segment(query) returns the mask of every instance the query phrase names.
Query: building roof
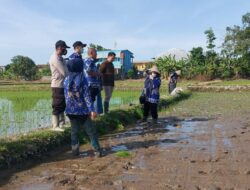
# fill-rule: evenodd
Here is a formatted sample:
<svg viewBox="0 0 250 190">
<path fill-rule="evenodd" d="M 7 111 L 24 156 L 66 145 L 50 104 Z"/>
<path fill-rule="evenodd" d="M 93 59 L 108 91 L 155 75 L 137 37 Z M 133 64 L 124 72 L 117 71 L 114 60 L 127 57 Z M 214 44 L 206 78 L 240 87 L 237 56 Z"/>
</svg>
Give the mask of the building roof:
<svg viewBox="0 0 250 190">
<path fill-rule="evenodd" d="M 146 64 L 144 65 L 148 64 L 152 64 L 154 62 L 152 61 L 134 61 L 134 63 L 132 64 L 137 65 L 141 65 Z"/>
</svg>

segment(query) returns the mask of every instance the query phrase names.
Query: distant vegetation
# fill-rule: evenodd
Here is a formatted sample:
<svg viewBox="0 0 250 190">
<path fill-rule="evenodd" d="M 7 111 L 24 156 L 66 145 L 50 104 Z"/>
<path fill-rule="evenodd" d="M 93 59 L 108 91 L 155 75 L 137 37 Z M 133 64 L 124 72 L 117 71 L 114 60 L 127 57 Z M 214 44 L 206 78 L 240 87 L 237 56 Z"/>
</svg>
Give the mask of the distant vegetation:
<svg viewBox="0 0 250 190">
<path fill-rule="evenodd" d="M 19 55 L 14 57 L 13 57 L 10 64 L 6 66 L 5 71 L 0 74 L 1 79 L 16 79 L 33 80 L 37 78 L 38 69 L 34 61 L 28 57 Z"/>
<path fill-rule="evenodd" d="M 103 46 L 96 44 L 91 43 L 89 46 L 89 47 L 94 48 L 98 51 L 103 51 L 108 50 L 106 51 L 111 50 L 111 49 L 104 48 Z"/>
<path fill-rule="evenodd" d="M 221 52 L 219 53 L 215 51 L 215 43 L 216 37 L 212 29 L 213 28 L 207 29 L 204 33 L 207 39 L 207 49 L 205 52 L 202 47 L 194 47 L 190 52 L 189 58 L 185 60 L 176 61 L 174 57 L 170 56 L 163 57 L 156 60 L 155 62 L 158 66 L 163 76 L 167 76 L 172 70 L 182 70 L 182 76 L 188 79 L 194 79 L 192 78 L 202 79 L 206 79 L 206 80 L 218 78 L 224 79 L 229 78 L 250 78 L 250 12 L 242 16 L 242 26 L 227 27 L 225 36 L 224 41 L 220 48 Z"/>
<path fill-rule="evenodd" d="M 220 48 L 220 52 L 215 51 L 215 43 L 216 37 L 211 27 L 203 33 L 206 35 L 207 41 L 206 51 L 204 51 L 202 47 L 193 47 L 188 58 L 189 59 L 177 60 L 172 56 L 161 57 L 155 60 L 155 63 L 159 68 L 163 77 L 167 77 L 172 70 L 182 70 L 182 76 L 187 79 L 197 79 L 210 80 L 218 78 L 224 79 L 233 78 L 250 78 L 250 13 L 247 13 L 242 16 L 242 25 L 240 26 L 227 27 L 224 41 L 219 48 Z M 45 67 L 38 69 L 33 60 L 28 57 L 19 55 L 12 58 L 10 64 L 6 66 L 5 71 L 0 71 L 0 79 L 21 80 L 34 80 L 39 79 L 43 76 L 50 76 L 49 64 Z M 135 68 L 128 71 L 128 78 L 137 78 L 137 72 Z M 95 47 L 98 51 L 103 50 L 111 50 L 105 48 L 100 45 L 90 44 L 90 47 Z"/>
</svg>

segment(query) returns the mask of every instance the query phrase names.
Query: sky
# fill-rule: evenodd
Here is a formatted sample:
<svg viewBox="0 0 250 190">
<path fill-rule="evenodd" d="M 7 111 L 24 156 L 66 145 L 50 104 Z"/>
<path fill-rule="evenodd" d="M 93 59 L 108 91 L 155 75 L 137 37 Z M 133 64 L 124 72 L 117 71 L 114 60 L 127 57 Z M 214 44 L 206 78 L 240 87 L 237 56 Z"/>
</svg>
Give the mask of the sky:
<svg viewBox="0 0 250 190">
<path fill-rule="evenodd" d="M 179 48 L 188 51 L 197 46 L 206 47 L 206 38 L 204 34 L 205 30 L 211 27 L 214 31 L 217 38 L 216 43 L 218 49 L 222 42 L 225 34 L 226 26 L 241 25 L 241 19 L 242 15 L 250 11 L 250 0 L 87 0 L 0 0 L 0 65 L 5 65 L 10 63 L 13 56 L 20 55 L 27 56 L 34 60 L 36 64 L 46 64 L 50 56 L 54 50 L 54 45 L 57 40 L 63 40 L 72 47 L 73 42 L 79 40 L 87 44 L 91 43 L 98 44 L 111 49 L 128 49 L 134 53 L 135 61 L 146 61 L 172 48 Z M 73 47 L 69 50 L 68 57 L 73 51 Z"/>
</svg>

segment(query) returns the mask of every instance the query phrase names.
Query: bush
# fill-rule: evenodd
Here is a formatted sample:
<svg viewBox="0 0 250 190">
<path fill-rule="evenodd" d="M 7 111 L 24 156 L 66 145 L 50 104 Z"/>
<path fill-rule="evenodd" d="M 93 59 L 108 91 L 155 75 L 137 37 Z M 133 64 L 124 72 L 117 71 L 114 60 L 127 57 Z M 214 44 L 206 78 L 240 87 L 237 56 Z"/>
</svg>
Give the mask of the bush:
<svg viewBox="0 0 250 190">
<path fill-rule="evenodd" d="M 129 79 L 130 79 L 134 78 L 135 74 L 133 70 L 132 69 L 128 70 L 128 71 L 127 75 Z"/>
<path fill-rule="evenodd" d="M 28 57 L 22 56 L 18 55 L 20 56 L 16 56 L 11 59 L 11 64 L 9 64 L 6 70 L 6 74 L 8 74 L 9 75 L 7 76 L 13 76 L 13 78 L 20 79 L 28 80 L 32 80 L 36 79 L 37 73 L 37 68 L 33 60 Z M 9 74 L 10 72 L 12 74 L 10 75 Z"/>
</svg>

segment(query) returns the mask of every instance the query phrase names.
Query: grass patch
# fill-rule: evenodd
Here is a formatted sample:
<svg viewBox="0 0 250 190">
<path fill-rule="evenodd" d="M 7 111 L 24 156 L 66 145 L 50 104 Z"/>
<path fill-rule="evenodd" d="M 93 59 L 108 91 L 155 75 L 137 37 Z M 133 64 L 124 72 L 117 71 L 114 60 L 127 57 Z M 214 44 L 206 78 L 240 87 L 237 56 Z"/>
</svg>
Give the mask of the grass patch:
<svg viewBox="0 0 250 190">
<path fill-rule="evenodd" d="M 0 97 L 1 99 L 5 99 L 11 101 L 12 105 L 13 105 L 13 109 L 15 112 L 19 112 L 29 110 L 33 108 L 37 103 L 39 100 L 44 99 L 49 100 L 51 97 L 51 91 L 11 91 L 1 91 L 0 93 Z M 0 109 L 0 114 L 1 112 L 1 107 Z"/>
<path fill-rule="evenodd" d="M 237 80 L 226 80 L 216 84 L 214 85 L 223 86 L 239 86 L 250 85 L 250 80 L 248 79 L 239 79 Z"/>
<path fill-rule="evenodd" d="M 119 151 L 115 153 L 116 156 L 120 158 L 127 158 L 132 156 L 132 154 L 128 151 Z"/>
<path fill-rule="evenodd" d="M 250 92 L 222 92 L 218 93 L 214 92 L 193 92 L 190 98 L 173 107 L 170 107 L 170 109 L 162 109 L 160 114 L 165 115 L 177 117 L 207 117 L 212 118 L 217 117 L 222 115 L 225 116 L 234 117 L 235 113 L 244 115 L 244 114 L 249 112 L 250 98 Z"/>
</svg>

